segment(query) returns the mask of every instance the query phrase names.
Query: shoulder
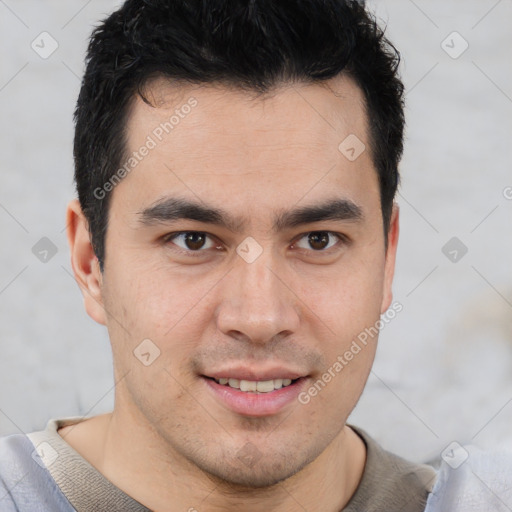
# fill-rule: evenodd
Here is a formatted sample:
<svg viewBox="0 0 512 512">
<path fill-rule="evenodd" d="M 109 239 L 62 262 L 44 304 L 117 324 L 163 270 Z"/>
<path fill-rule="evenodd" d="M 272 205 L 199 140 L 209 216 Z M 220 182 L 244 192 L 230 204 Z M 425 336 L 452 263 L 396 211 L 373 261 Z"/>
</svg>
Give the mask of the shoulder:
<svg viewBox="0 0 512 512">
<path fill-rule="evenodd" d="M 454 442 L 454 447 L 445 455 L 439 471 L 439 476 L 427 504 L 426 512 L 439 512 L 447 510 L 451 512 L 473 512 L 492 511 L 503 512 L 512 510 L 512 452 L 502 451 L 481 450 L 473 446 L 460 446 Z"/>
<path fill-rule="evenodd" d="M 13 512 L 30 510 L 32 512 L 69 512 L 73 510 L 58 488 L 50 474 L 44 465 L 33 444 L 27 435 L 16 434 L 0 438 L 0 511 L 5 512 Z"/>
<path fill-rule="evenodd" d="M 367 448 L 367 458 L 364 473 L 358 489 L 344 512 L 360 511 L 373 512 L 396 510 L 403 512 L 424 512 L 428 496 L 436 481 L 437 473 L 431 466 L 410 462 L 384 449 L 363 430 L 350 426 L 363 440 Z"/>
</svg>

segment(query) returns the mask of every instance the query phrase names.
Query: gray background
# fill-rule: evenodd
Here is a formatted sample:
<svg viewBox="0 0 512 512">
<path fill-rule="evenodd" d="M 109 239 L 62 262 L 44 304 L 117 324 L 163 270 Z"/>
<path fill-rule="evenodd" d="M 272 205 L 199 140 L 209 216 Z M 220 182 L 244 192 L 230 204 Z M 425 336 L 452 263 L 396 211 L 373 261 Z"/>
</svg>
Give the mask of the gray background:
<svg viewBox="0 0 512 512">
<path fill-rule="evenodd" d="M 383 0 L 369 4 L 388 27 L 388 35 L 403 54 L 402 75 L 407 88 L 407 128 L 406 151 L 401 165 L 402 185 L 398 199 L 401 209 L 401 239 L 394 290 L 396 300 L 403 304 L 403 310 L 382 332 L 376 363 L 365 392 L 350 421 L 365 429 L 388 448 L 415 461 L 435 458 L 453 441 L 486 447 L 512 445 L 512 199 L 512 143 L 512 58 L 512 0 Z M 110 349 L 106 330 L 92 321 L 83 311 L 81 295 L 72 277 L 65 232 L 65 206 L 74 193 L 72 178 L 72 114 L 79 88 L 87 39 L 93 25 L 120 2 L 93 0 L 0 0 L 0 229 L 2 244 L 0 255 L 0 435 L 42 429 L 50 417 L 93 415 L 110 410 L 114 401 Z M 38 44 L 39 53 L 51 49 L 52 40 L 40 33 L 48 32 L 59 47 L 44 59 L 30 46 Z M 48 238 L 58 251 L 40 262 L 48 245 Z M 459 241 L 444 252 L 458 260 L 453 262 L 441 250 L 453 236 Z M 462 258 L 462 243 L 468 250 Z"/>
</svg>

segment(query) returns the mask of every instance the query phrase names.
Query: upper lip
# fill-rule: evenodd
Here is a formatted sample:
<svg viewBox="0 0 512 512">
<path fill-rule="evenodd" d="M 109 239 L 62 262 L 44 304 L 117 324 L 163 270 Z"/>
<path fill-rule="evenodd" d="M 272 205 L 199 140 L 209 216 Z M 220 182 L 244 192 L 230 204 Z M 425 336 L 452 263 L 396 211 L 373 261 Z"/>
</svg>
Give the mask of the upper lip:
<svg viewBox="0 0 512 512">
<path fill-rule="evenodd" d="M 289 379 L 294 380 L 298 378 L 306 376 L 306 373 L 282 367 L 275 367 L 263 369 L 252 368 L 237 366 L 209 372 L 203 374 L 204 376 L 216 379 L 225 378 L 232 378 L 240 380 L 258 381 L 262 381 L 278 379 Z"/>
</svg>

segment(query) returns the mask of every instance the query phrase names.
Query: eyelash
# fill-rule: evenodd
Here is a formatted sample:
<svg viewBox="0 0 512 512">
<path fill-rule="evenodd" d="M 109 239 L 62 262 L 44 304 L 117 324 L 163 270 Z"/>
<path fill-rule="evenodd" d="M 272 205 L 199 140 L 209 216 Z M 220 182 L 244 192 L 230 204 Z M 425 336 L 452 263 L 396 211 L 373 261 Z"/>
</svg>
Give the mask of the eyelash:
<svg viewBox="0 0 512 512">
<path fill-rule="evenodd" d="M 220 243 L 215 242 L 216 238 L 214 236 L 202 231 L 181 231 L 179 232 L 171 233 L 162 238 L 165 244 L 173 243 L 175 251 L 181 254 L 194 257 L 201 256 L 201 254 L 212 248 L 220 249 Z M 187 234 L 199 234 L 204 235 L 213 242 L 216 247 L 212 247 L 205 249 L 202 248 L 197 250 L 185 249 L 175 245 L 172 240 Z M 298 249 L 300 250 L 316 254 L 330 254 L 338 245 L 347 245 L 350 241 L 346 235 L 326 230 L 318 230 L 304 233 L 298 236 L 292 244 L 292 247 L 296 245 L 302 239 L 312 234 L 325 233 L 330 237 L 334 237 L 338 239 L 338 242 L 334 245 L 325 249 L 318 250 L 310 249 Z"/>
</svg>

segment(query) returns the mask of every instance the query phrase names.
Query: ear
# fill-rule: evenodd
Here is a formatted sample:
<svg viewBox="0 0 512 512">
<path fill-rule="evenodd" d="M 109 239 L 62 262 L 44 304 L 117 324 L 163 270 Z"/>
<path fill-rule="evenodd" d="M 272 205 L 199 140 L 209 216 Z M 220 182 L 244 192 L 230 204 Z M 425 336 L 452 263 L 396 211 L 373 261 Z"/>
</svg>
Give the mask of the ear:
<svg viewBox="0 0 512 512">
<path fill-rule="evenodd" d="M 66 214 L 67 228 L 67 237 L 71 253 L 71 263 L 75 278 L 82 292 L 84 299 L 84 305 L 87 313 L 92 319 L 101 324 L 106 325 L 106 314 L 104 308 L 102 294 L 102 275 L 100 270 L 99 263 L 92 246 L 88 227 L 88 223 L 82 211 L 78 200 L 74 199 L 68 205 Z"/>
<path fill-rule="evenodd" d="M 393 296 L 392 289 L 392 285 L 395 267 L 396 256 L 399 234 L 399 207 L 395 202 L 393 205 L 389 228 L 388 231 L 388 241 L 386 254 L 384 282 L 383 295 L 383 299 L 381 307 L 381 314 L 385 312 L 390 307 Z"/>
</svg>

